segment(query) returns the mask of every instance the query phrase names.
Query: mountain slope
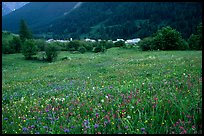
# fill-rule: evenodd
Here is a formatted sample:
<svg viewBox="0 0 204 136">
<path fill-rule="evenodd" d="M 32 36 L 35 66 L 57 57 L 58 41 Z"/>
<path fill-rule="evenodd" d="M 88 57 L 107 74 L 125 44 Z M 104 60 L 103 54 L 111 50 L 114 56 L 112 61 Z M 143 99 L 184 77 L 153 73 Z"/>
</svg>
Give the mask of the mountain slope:
<svg viewBox="0 0 204 136">
<path fill-rule="evenodd" d="M 2 3 L 2 16 L 3 16 L 11 12 L 12 10 L 9 8 L 8 7 L 6 4 Z"/>
<path fill-rule="evenodd" d="M 9 13 L 18 9 L 22 7 L 28 3 L 30 2 L 2 2 L 2 16 L 3 16 Z"/>
<path fill-rule="evenodd" d="M 88 37 L 95 38 L 110 39 L 122 38 L 129 39 L 127 38 L 142 37 L 149 36 L 150 35 L 163 26 L 169 25 L 181 32 L 184 37 L 188 38 L 193 31 L 194 27 L 196 27 L 198 23 L 202 21 L 202 3 L 191 3 L 187 2 L 183 3 L 175 2 L 86 2 L 79 8 L 75 10 L 70 14 L 68 14 L 62 18 L 51 23 L 53 25 L 42 27 L 42 31 L 46 32 L 53 33 L 53 35 L 65 35 L 69 37 L 80 38 Z"/>
<path fill-rule="evenodd" d="M 10 15 L 3 16 L 2 21 L 2 26 L 3 30 L 8 30 L 14 32 L 18 32 L 19 28 L 19 24 L 21 19 L 24 19 L 32 30 L 36 28 L 40 25 L 45 25 L 58 18 L 61 16 L 63 16 L 65 12 L 67 12 L 73 8 L 77 3 L 78 2 L 31 2 L 26 5 L 18 10 L 15 11 L 9 14 Z"/>
<path fill-rule="evenodd" d="M 87 37 L 90 38 L 111 39 L 122 38 L 126 39 L 138 37 L 142 38 L 150 35 L 160 28 L 164 26 L 169 25 L 174 28 L 181 32 L 184 38 L 188 38 L 194 30 L 198 23 L 202 21 L 202 3 L 184 2 L 183 3 L 177 2 L 83 2 L 83 4 L 78 3 L 79 7 L 75 4 L 77 8 L 73 8 L 59 17 L 55 17 L 51 20 L 42 20 L 34 19 L 32 25 L 28 20 L 28 23 L 34 34 L 47 35 L 52 37 L 59 38 L 65 37 L 68 38 L 70 37 L 75 38 L 83 38 Z M 10 29 L 10 26 L 5 27 L 5 18 L 3 18 L 3 29 L 17 30 L 14 28 Z M 49 16 L 48 12 L 45 8 L 41 14 Z M 33 14 L 34 10 L 30 10 L 30 13 L 26 13 L 27 16 Z M 55 5 L 55 9 L 61 9 L 60 5 Z M 13 20 L 10 15 L 8 16 L 4 16 Z"/>
</svg>

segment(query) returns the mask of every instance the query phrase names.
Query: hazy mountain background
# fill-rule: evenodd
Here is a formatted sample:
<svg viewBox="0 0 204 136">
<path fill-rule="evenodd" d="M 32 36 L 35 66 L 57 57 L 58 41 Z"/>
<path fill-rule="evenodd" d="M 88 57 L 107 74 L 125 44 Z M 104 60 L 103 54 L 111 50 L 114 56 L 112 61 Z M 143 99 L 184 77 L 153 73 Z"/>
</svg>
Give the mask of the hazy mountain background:
<svg viewBox="0 0 204 136">
<path fill-rule="evenodd" d="M 2 16 L 3 16 L 10 13 L 11 12 L 16 10 L 20 8 L 29 3 L 30 2 L 2 2 Z"/>
<path fill-rule="evenodd" d="M 150 35 L 157 31 L 161 27 L 169 25 L 174 28 L 181 32 L 184 38 L 189 38 L 190 34 L 194 32 L 196 27 L 202 20 L 202 4 L 194 2 L 31 2 L 20 9 L 2 17 L 2 26 L 3 30 L 7 30 L 18 34 L 19 29 L 19 25 L 20 19 L 24 19 L 27 23 L 29 27 L 36 36 L 41 36 L 48 38 L 61 38 L 59 39 L 68 38 L 83 38 L 87 37 L 89 38 L 112 39 L 121 38 L 128 39 L 138 37 L 142 38 Z"/>
</svg>

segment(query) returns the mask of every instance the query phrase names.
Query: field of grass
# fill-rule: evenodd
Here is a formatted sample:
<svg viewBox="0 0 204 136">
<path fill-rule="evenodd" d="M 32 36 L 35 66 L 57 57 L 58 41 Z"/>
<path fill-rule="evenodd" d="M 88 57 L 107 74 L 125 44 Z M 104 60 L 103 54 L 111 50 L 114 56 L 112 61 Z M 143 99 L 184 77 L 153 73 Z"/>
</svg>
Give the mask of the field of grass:
<svg viewBox="0 0 204 136">
<path fill-rule="evenodd" d="M 52 63 L 47 63 L 25 60 L 22 54 L 2 55 L 2 134 L 10 133 L 47 134 L 82 134 L 97 134 L 158 134 L 164 134 L 173 133 L 177 134 L 184 133 L 190 134 L 197 133 L 202 133 L 202 51 L 163 51 L 143 52 L 116 48 L 112 48 L 104 53 L 98 53 L 72 54 L 68 52 L 59 52 L 58 60 Z M 65 60 L 60 60 L 65 56 L 69 58 Z"/>
</svg>

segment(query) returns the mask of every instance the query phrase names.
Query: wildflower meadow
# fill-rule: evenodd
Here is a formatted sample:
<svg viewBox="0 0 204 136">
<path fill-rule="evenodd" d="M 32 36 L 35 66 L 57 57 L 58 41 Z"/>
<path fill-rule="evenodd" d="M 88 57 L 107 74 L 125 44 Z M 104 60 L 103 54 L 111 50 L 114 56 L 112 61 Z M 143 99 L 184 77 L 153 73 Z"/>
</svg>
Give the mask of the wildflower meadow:
<svg viewBox="0 0 204 136">
<path fill-rule="evenodd" d="M 25 60 L 21 53 L 2 56 L 2 133 L 5 134 L 202 134 L 202 51 L 160 51 L 144 52 L 118 48 L 112 48 L 104 53 L 97 53 L 73 54 L 61 51 L 57 61 L 51 63 Z M 60 60 L 64 57 L 68 58 L 65 60 Z"/>
</svg>

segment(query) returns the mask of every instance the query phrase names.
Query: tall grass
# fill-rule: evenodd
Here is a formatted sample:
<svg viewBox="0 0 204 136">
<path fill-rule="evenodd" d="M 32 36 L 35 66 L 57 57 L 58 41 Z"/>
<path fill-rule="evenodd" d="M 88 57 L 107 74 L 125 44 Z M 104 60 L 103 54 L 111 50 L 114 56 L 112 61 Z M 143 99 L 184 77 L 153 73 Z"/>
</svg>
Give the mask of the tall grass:
<svg viewBox="0 0 204 136">
<path fill-rule="evenodd" d="M 130 50 L 113 48 L 104 53 L 95 54 L 91 53 L 79 54 L 71 54 L 67 52 L 62 52 L 59 54 L 58 61 L 51 63 L 43 63 L 35 61 L 28 61 L 24 59 L 22 54 L 2 55 L 2 134 L 9 134 L 21 133 L 32 134 L 38 133 L 43 134 L 97 134 L 169 134 L 193 134 L 202 133 L 202 114 L 201 110 L 202 96 L 202 55 L 201 51 L 171 51 L 137 52 Z M 66 60 L 61 61 L 61 58 L 68 56 Z"/>
</svg>

